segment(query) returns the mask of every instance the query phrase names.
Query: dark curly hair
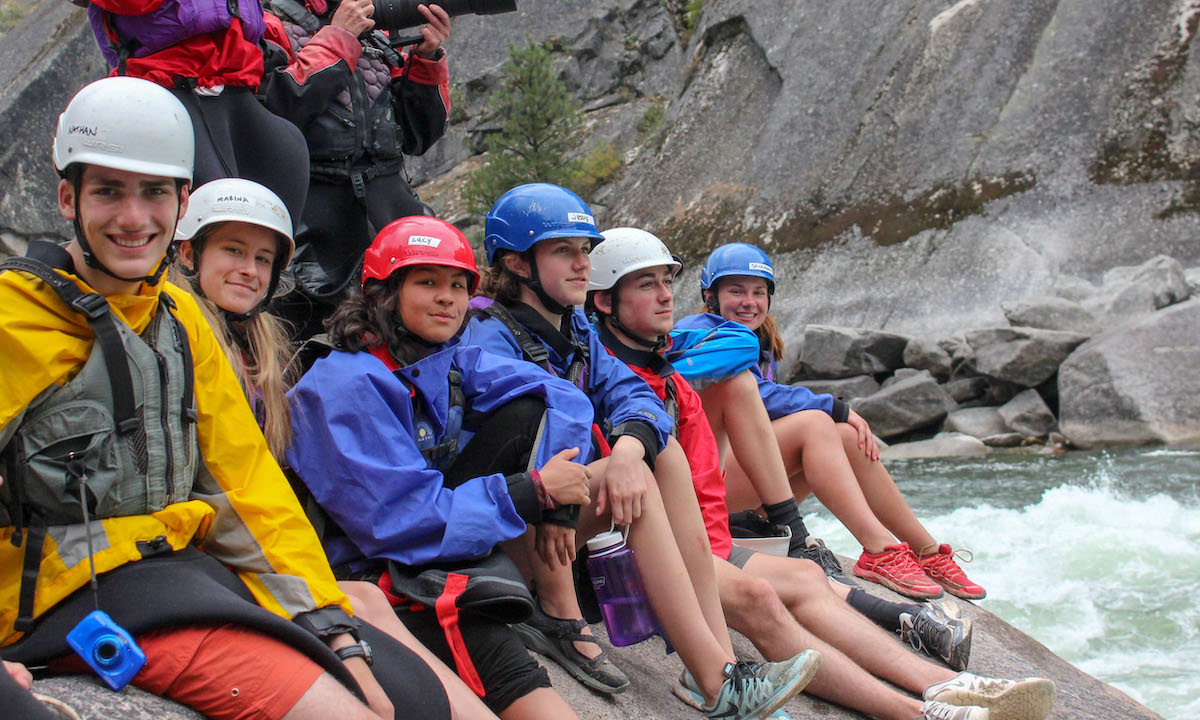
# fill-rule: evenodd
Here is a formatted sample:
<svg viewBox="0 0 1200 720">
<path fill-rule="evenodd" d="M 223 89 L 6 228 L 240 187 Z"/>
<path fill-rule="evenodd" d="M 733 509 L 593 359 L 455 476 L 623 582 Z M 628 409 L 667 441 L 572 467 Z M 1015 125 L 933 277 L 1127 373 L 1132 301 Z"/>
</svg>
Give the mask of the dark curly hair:
<svg viewBox="0 0 1200 720">
<path fill-rule="evenodd" d="M 407 269 L 401 269 L 384 280 L 368 279 L 362 290 L 354 289 L 324 323 L 333 346 L 352 352 L 359 352 L 378 345 L 384 345 L 399 364 L 407 365 L 419 359 L 427 345 L 422 343 L 403 326 L 399 307 L 398 292 L 403 283 Z"/>
</svg>

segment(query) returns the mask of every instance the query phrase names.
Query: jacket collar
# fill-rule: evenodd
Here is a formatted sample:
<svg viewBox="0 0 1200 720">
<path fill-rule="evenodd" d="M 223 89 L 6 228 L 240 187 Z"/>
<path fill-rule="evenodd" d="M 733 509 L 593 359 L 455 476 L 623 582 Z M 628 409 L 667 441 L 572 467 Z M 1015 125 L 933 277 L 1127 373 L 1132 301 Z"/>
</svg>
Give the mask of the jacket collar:
<svg viewBox="0 0 1200 720">
<path fill-rule="evenodd" d="M 675 370 L 672 364 L 659 354 L 648 350 L 634 348 L 625 344 L 609 329 L 602 319 L 596 326 L 600 340 L 610 351 L 613 355 L 626 364 L 647 369 L 664 378 L 675 374 Z M 670 340 L 668 335 L 668 350 Z"/>
</svg>

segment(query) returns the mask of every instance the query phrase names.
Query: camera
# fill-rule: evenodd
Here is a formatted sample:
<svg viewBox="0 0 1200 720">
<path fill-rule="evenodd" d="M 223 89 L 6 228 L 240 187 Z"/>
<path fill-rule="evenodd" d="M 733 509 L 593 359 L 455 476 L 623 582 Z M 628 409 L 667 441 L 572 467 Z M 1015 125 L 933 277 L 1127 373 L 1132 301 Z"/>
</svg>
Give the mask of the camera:
<svg viewBox="0 0 1200 720">
<path fill-rule="evenodd" d="M 121 691 L 145 664 L 146 656 L 129 633 L 117 624 L 104 611 L 96 610 L 88 615 L 67 634 L 66 639 L 75 652 L 115 691 Z"/>
<path fill-rule="evenodd" d="M 443 8 L 450 17 L 466 14 L 490 15 L 516 11 L 516 0 L 374 0 L 374 18 L 377 28 L 386 29 L 406 28 L 426 23 L 426 19 L 417 9 L 418 4 L 436 4 Z"/>
</svg>

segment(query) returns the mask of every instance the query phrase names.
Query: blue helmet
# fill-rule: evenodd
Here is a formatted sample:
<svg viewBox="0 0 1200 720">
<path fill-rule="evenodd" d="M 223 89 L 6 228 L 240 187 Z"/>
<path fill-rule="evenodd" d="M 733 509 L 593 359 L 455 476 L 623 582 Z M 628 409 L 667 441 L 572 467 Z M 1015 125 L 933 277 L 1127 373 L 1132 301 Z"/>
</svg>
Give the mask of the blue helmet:
<svg viewBox="0 0 1200 720">
<path fill-rule="evenodd" d="M 700 283 L 702 292 L 713 287 L 714 283 L 722 277 L 735 275 L 759 277 L 766 279 L 769 294 L 773 294 L 775 289 L 775 280 L 772 262 L 767 254 L 757 247 L 744 243 L 729 243 L 718 248 L 709 255 L 701 271 Z"/>
<path fill-rule="evenodd" d="M 484 247 L 489 265 L 493 263 L 497 250 L 526 251 L 542 240 L 557 238 L 588 238 L 596 242 L 602 241 L 603 237 L 598 231 L 594 217 L 588 205 L 576 194 L 560 186 L 544 183 L 534 183 L 519 186 L 504 193 L 495 203 L 486 216 Z"/>
</svg>

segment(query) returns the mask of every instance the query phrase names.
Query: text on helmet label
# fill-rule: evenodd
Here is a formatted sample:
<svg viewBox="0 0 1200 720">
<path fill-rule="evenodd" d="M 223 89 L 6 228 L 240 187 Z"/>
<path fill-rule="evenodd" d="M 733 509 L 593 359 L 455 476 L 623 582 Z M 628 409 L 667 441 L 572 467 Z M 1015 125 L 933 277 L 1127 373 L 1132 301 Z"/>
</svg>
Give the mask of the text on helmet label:
<svg viewBox="0 0 1200 720">
<path fill-rule="evenodd" d="M 590 225 L 595 226 L 595 221 L 593 216 L 585 213 L 572 212 L 567 215 L 568 222 L 589 224 Z"/>
<path fill-rule="evenodd" d="M 751 270 L 756 270 L 765 272 L 773 276 L 773 269 L 768 265 L 763 263 L 755 262 L 748 263 L 748 268 Z"/>
<path fill-rule="evenodd" d="M 439 246 L 442 240 L 439 238 L 428 236 L 414 235 L 409 237 L 408 245 L 420 245 L 435 248 Z"/>
</svg>

